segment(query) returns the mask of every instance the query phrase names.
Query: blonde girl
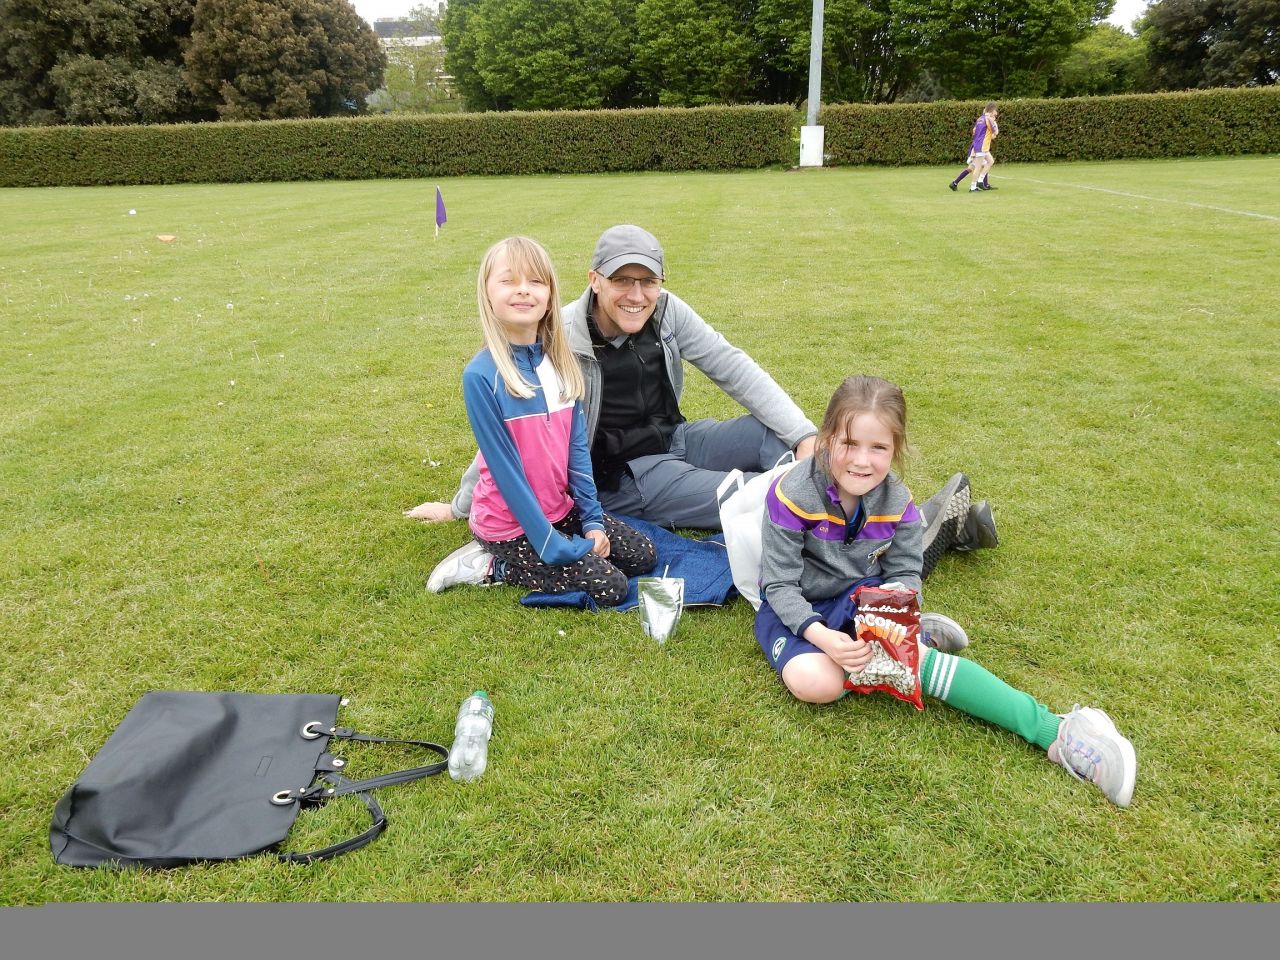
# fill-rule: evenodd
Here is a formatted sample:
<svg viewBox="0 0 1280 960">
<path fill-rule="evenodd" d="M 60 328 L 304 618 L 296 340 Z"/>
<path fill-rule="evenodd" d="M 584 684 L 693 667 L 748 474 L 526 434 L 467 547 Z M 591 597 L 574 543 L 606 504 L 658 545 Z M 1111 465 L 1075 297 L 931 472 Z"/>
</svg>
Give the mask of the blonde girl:
<svg viewBox="0 0 1280 960">
<path fill-rule="evenodd" d="M 504 582 L 550 593 L 585 591 L 597 605 L 619 605 L 627 595 L 627 577 L 649 572 L 657 562 L 653 543 L 632 528 L 603 513 L 593 479 L 581 403 L 584 386 L 581 372 L 570 350 L 561 320 L 557 280 L 548 254 L 535 240 L 516 236 L 498 242 L 485 253 L 477 279 L 477 299 L 485 347 L 467 364 L 462 377 L 465 408 L 479 448 L 480 473 L 468 522 L 475 541 L 450 555 L 434 569 L 427 587 L 436 592 L 458 583 L 484 584 Z"/>
<path fill-rule="evenodd" d="M 773 483 L 767 495 L 762 534 L 762 604 L 754 624 L 757 641 L 790 694 L 809 703 L 830 703 L 845 695 L 845 677 L 862 669 L 871 659 L 872 649 L 851 630 L 856 607 L 850 594 L 859 584 L 892 582 L 918 592 L 921 586 L 921 517 L 909 491 L 891 468 L 900 467 L 907 448 L 906 401 L 899 387 L 878 377 L 856 376 L 843 381 L 829 403 L 813 454 Z M 924 693 L 1014 733 L 1042 749 L 1073 776 L 1096 784 L 1114 804 L 1129 805 L 1137 767 L 1135 751 L 1102 710 L 1078 707 L 1061 717 L 973 662 L 953 655 L 969 643 L 958 623 L 934 613 L 921 616 L 920 682 Z"/>
</svg>

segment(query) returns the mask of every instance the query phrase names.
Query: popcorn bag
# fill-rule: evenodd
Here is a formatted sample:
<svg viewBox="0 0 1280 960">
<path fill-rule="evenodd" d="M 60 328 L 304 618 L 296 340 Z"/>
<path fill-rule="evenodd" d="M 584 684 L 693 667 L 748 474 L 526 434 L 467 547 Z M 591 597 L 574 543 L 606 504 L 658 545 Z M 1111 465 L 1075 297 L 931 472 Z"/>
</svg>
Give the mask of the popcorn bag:
<svg viewBox="0 0 1280 960">
<path fill-rule="evenodd" d="M 915 706 L 917 710 L 924 710 L 919 675 L 919 652 L 917 643 L 919 636 L 920 612 L 917 592 L 912 590 L 888 590 L 878 587 L 864 585 L 857 588 L 852 595 L 858 609 L 854 619 L 855 636 L 871 645 L 874 654 L 863 670 L 846 678 L 845 688 L 858 693 L 884 692 Z"/>
</svg>

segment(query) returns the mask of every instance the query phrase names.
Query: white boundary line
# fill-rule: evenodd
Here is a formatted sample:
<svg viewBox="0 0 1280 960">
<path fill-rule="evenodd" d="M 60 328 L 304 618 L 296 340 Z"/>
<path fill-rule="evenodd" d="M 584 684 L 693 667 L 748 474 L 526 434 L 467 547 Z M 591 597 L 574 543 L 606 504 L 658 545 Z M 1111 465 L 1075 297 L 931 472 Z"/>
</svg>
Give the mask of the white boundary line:
<svg viewBox="0 0 1280 960">
<path fill-rule="evenodd" d="M 1150 201 L 1184 205 L 1197 208 L 1273 221 L 1280 221 L 1280 216 L 1269 215 L 1248 211 L 1244 211 L 1186 201 L 1155 197 L 1119 191 L 1088 185 L 1050 182 L 1028 177 L 1013 177 L 1006 174 L 1004 178 L 1011 180 L 1024 180 L 1044 185 L 1059 187 L 1070 187 L 1104 193 L 1113 195 Z"/>
</svg>

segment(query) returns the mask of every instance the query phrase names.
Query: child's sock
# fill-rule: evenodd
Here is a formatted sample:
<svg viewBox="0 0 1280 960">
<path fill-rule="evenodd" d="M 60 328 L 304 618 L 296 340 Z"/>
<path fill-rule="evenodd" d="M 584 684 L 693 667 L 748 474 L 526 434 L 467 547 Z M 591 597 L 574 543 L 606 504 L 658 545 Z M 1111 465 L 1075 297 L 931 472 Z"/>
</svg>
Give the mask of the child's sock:
<svg viewBox="0 0 1280 960">
<path fill-rule="evenodd" d="M 1028 742 L 1047 750 L 1056 738 L 1062 720 L 1029 695 L 1012 687 L 976 663 L 928 648 L 920 669 L 921 686 L 924 693 L 968 714 L 1015 733 Z"/>
<path fill-rule="evenodd" d="M 951 182 L 953 186 L 959 184 L 963 179 L 969 175 L 971 170 L 967 167 L 959 173 Z"/>
</svg>

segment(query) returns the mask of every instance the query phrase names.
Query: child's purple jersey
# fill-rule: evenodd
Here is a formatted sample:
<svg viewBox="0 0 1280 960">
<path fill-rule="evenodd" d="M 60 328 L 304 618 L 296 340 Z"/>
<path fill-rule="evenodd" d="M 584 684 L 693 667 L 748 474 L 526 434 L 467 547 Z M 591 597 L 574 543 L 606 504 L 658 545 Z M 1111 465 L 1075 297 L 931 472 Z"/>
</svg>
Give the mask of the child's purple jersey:
<svg viewBox="0 0 1280 960">
<path fill-rule="evenodd" d="M 985 113 L 976 120 L 971 148 L 973 153 L 985 153 L 990 152 L 991 132 Z"/>
</svg>

